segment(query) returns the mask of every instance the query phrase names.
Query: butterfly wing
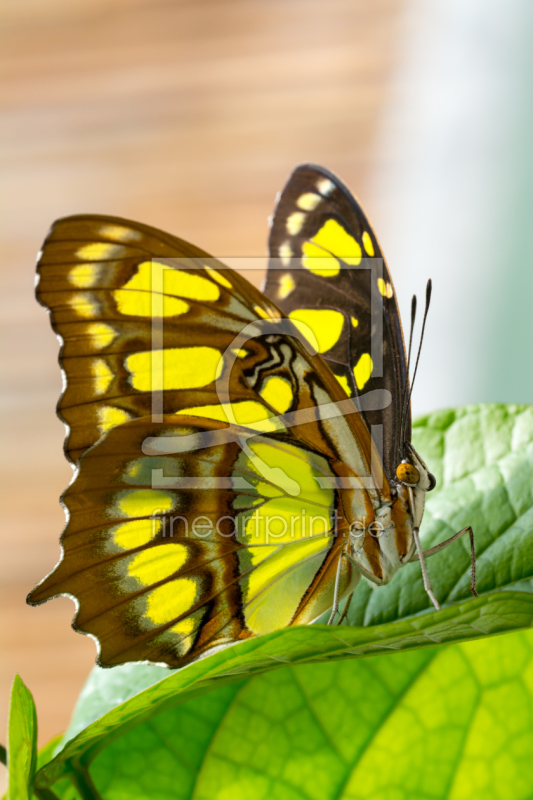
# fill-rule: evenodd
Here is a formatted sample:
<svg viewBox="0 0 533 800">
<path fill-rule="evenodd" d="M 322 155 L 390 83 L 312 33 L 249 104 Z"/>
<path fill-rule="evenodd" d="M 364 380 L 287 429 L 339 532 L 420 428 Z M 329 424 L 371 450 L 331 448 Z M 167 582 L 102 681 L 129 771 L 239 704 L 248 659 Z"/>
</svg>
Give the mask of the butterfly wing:
<svg viewBox="0 0 533 800">
<path fill-rule="evenodd" d="M 406 358 L 399 312 L 392 282 L 377 239 L 362 209 L 345 186 L 329 171 L 315 165 L 302 165 L 293 172 L 278 201 L 273 218 L 269 241 L 270 262 L 264 291 L 296 324 L 308 326 L 315 334 L 320 352 L 348 395 L 357 398 L 372 390 L 388 390 L 393 402 L 384 409 L 362 412 L 369 426 L 383 426 L 383 464 L 389 480 L 394 477 L 403 438 L 400 431 L 402 404 L 407 378 Z M 408 407 L 404 438 L 410 439 L 410 411 Z M 374 428 L 374 437 L 378 437 L 379 429 Z"/>
<path fill-rule="evenodd" d="M 212 265 L 218 263 L 197 248 L 160 231 L 115 217 L 78 216 L 56 221 L 38 259 L 38 299 L 50 312 L 53 326 L 62 343 L 60 361 L 66 384 L 57 409 L 67 427 L 66 454 L 73 463 L 111 427 L 156 411 L 166 413 L 198 405 L 208 405 L 219 402 L 212 388 L 222 366 L 220 356 L 244 325 L 258 318 L 253 299 L 247 296 L 247 287 L 236 273 L 218 272 Z M 231 387 L 234 399 L 250 400 L 250 391 L 234 382 Z M 165 353 L 159 363 L 153 352 Z"/>
<path fill-rule="evenodd" d="M 222 422 L 165 416 L 162 425 L 143 418 L 115 427 L 80 459 L 80 474 L 62 498 L 70 518 L 62 539 L 64 557 L 56 569 L 31 595 L 33 604 L 64 593 L 76 597 L 79 607 L 74 628 L 98 639 L 100 664 L 107 666 L 139 660 L 180 667 L 209 648 L 312 619 L 331 606 L 335 568 L 344 539 L 334 537 L 334 513 L 339 500 L 335 489 L 319 487 L 313 475 L 334 476 L 326 458 L 290 439 L 280 440 L 267 433 L 250 441 L 250 453 L 245 453 L 236 440 L 217 441 L 217 434 L 227 434 L 230 428 Z M 299 495 L 263 475 L 263 463 L 288 475 L 298 473 Z M 342 589 L 346 590 L 354 580 L 349 565 L 344 565 Z M 192 449 L 188 439 L 204 436 L 202 449 Z M 152 455 L 143 455 L 143 443 L 150 442 Z M 342 533 L 347 521 L 339 520 L 336 528 Z M 170 439 L 172 449 L 182 452 L 167 453 Z"/>
<path fill-rule="evenodd" d="M 75 626 L 98 639 L 103 666 L 139 659 L 179 667 L 211 647 L 287 625 L 310 621 L 331 604 L 334 580 L 343 539 L 335 537 L 335 527 L 346 532 L 350 519 L 372 521 L 375 507 L 391 496 L 366 425 L 324 361 L 278 308 L 242 278 L 206 254 L 163 232 L 121 219 L 83 216 L 57 222 L 39 258 L 39 299 L 50 311 L 53 325 L 62 340 L 61 363 L 67 384 L 58 408 L 68 427 L 66 452 L 78 467 L 76 479 L 63 497 L 69 520 L 62 537 L 63 557 L 54 571 L 30 594 L 29 603 L 39 603 L 63 593 L 76 597 L 79 606 Z M 246 514 L 290 528 L 282 532 L 250 529 Z M 319 535 L 309 534 L 302 520 L 321 516 Z M 345 563 L 342 574 L 343 592 L 357 580 Z M 370 563 L 380 545 L 369 537 L 367 555 Z M 357 489 L 338 487 L 339 477 L 356 483 Z M 369 478 L 367 488 L 359 491 L 361 477 Z M 334 404 L 343 403 L 341 415 Z"/>
</svg>

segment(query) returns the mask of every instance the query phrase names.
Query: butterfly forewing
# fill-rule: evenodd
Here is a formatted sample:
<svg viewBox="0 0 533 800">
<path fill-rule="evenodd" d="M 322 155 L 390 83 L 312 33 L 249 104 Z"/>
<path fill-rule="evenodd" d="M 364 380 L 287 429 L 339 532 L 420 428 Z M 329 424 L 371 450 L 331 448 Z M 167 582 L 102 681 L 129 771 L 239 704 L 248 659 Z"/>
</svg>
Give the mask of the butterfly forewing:
<svg viewBox="0 0 533 800">
<path fill-rule="evenodd" d="M 239 423 L 253 423 L 306 402 L 287 369 L 276 369 L 275 359 L 290 362 L 290 357 L 273 353 L 276 343 L 255 337 L 232 358 L 230 347 L 236 336 L 247 326 L 270 315 L 279 317 L 279 311 L 237 274 L 221 265 L 200 250 L 157 230 L 123 220 L 103 217 L 74 217 L 56 222 L 39 258 L 38 298 L 51 312 L 53 324 L 63 343 L 60 359 L 67 383 L 58 410 L 68 427 L 66 453 L 73 462 L 113 426 L 154 412 L 154 392 L 160 413 L 199 413 L 199 408 L 209 409 L 204 415 L 225 419 L 214 384 L 227 371 L 228 390 Z M 293 340 L 291 350 L 310 360 L 297 340 Z M 272 365 L 269 370 L 258 370 L 261 363 Z M 279 373 L 277 383 L 271 379 Z"/>
<path fill-rule="evenodd" d="M 390 403 L 386 408 L 363 412 L 368 425 L 383 425 L 383 458 L 386 475 L 391 479 L 394 475 L 401 438 L 400 426 L 401 404 L 407 379 L 405 352 L 399 314 L 393 285 L 378 242 L 361 208 L 345 186 L 329 171 L 313 165 L 302 165 L 294 171 L 280 197 L 274 214 L 269 241 L 270 262 L 264 291 L 297 324 L 308 326 L 315 335 L 319 350 L 348 396 L 359 397 L 372 390 L 387 390 Z M 406 439 L 410 438 L 410 412 L 407 408 Z"/>
</svg>

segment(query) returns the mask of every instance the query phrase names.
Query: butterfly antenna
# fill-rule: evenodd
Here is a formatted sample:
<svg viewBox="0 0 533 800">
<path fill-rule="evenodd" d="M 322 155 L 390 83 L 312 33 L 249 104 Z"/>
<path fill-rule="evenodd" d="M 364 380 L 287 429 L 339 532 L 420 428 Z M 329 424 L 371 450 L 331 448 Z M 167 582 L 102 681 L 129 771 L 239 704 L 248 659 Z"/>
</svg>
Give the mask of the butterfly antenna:
<svg viewBox="0 0 533 800">
<path fill-rule="evenodd" d="M 407 416 L 407 408 L 409 407 L 416 376 L 425 332 L 425 327 L 431 300 L 432 286 L 432 282 L 429 278 L 426 289 L 426 297 L 425 308 L 422 327 L 420 342 L 418 350 L 417 357 L 409 394 L 408 402 L 406 408 L 406 413 L 404 421 L 404 425 L 406 424 Z"/>
<path fill-rule="evenodd" d="M 417 307 L 417 298 L 414 294 L 412 298 L 409 342 L 408 353 L 407 372 L 405 388 L 401 403 L 400 416 L 400 429 L 399 445 L 403 448 L 403 441 L 401 441 L 405 425 L 407 414 L 407 406 L 409 387 L 409 378 L 412 344 Z"/>
</svg>

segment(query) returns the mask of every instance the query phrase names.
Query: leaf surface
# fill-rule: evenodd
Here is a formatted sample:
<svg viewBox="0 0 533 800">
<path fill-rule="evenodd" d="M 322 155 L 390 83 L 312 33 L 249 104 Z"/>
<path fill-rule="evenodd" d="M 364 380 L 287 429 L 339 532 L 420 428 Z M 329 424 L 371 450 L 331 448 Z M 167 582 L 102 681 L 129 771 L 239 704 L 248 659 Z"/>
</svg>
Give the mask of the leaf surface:
<svg viewBox="0 0 533 800">
<path fill-rule="evenodd" d="M 526 746 L 531 741 L 533 673 L 531 633 L 519 633 L 489 641 L 483 637 L 533 626 L 533 410 L 530 406 L 473 406 L 428 416 L 414 425 L 414 443 L 438 481 L 438 488 L 429 496 L 422 532 L 427 548 L 471 523 L 477 541 L 479 599 L 469 595 L 469 542 L 460 540 L 428 561 L 431 579 L 444 608 L 439 612 L 429 609 L 417 563 L 404 567 L 389 586 L 373 589 L 362 584 L 355 594 L 347 623 L 341 627 L 318 625 L 287 629 L 231 646 L 175 672 L 143 665 L 127 665 L 110 670 L 95 669 L 80 699 L 63 750 L 36 776 L 39 787 L 53 787 L 60 797 L 225 798 L 395 798 L 529 797 L 528 793 L 500 793 L 493 772 L 507 758 L 518 788 L 532 779 L 518 779 Z M 518 738 L 498 718 L 495 690 L 519 713 Z M 486 738 L 489 753 L 496 740 L 507 748 L 500 761 L 479 750 Z M 67 777 L 76 774 L 79 794 L 73 794 Z"/>
<path fill-rule="evenodd" d="M 7 751 L 8 785 L 7 796 L 8 800 L 29 800 L 37 762 L 37 720 L 35 706 L 32 696 L 20 677 L 16 675 L 13 683 L 10 702 L 8 725 L 8 742 Z"/>
<path fill-rule="evenodd" d="M 533 631 L 520 632 L 497 638 L 363 659 L 291 666 L 225 685 L 165 708 L 106 744 L 92 762 L 86 795 L 74 793 L 65 784 L 61 798 L 90 797 L 111 800 L 241 800 L 427 800 L 469 800 L 479 797 L 490 800 L 527 800 L 533 791 L 531 760 L 533 749 Z"/>
</svg>

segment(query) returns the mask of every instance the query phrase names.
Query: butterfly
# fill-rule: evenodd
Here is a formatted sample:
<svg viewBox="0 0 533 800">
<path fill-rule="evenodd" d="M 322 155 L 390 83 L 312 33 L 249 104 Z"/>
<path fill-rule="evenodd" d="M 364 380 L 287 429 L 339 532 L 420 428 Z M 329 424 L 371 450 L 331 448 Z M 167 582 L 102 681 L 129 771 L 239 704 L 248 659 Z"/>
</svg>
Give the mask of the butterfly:
<svg viewBox="0 0 533 800">
<path fill-rule="evenodd" d="M 472 552 L 472 591 L 476 594 L 473 535 L 470 527 L 422 554 L 418 533 L 426 494 L 436 482 L 411 443 L 409 368 L 394 288 L 377 239 L 359 204 L 333 173 L 315 165 L 302 165 L 293 172 L 275 207 L 269 241 L 269 266 L 263 293 L 218 260 L 182 240 L 145 225 L 107 216 L 78 215 L 55 222 L 38 257 L 37 298 L 48 310 L 61 344 L 60 361 L 65 383 L 57 410 L 67 429 L 65 452 L 76 474 L 61 499 L 67 515 L 59 564 L 27 597 L 32 606 L 63 594 L 76 600 L 75 630 L 95 638 L 102 667 L 137 661 L 180 667 L 213 649 L 284 627 L 309 623 L 331 609 L 330 623 L 336 619 L 341 600 L 349 601 L 361 577 L 378 587 L 388 583 L 403 564 L 420 558 L 426 590 L 437 608 L 424 559 L 467 532 Z"/>
</svg>

